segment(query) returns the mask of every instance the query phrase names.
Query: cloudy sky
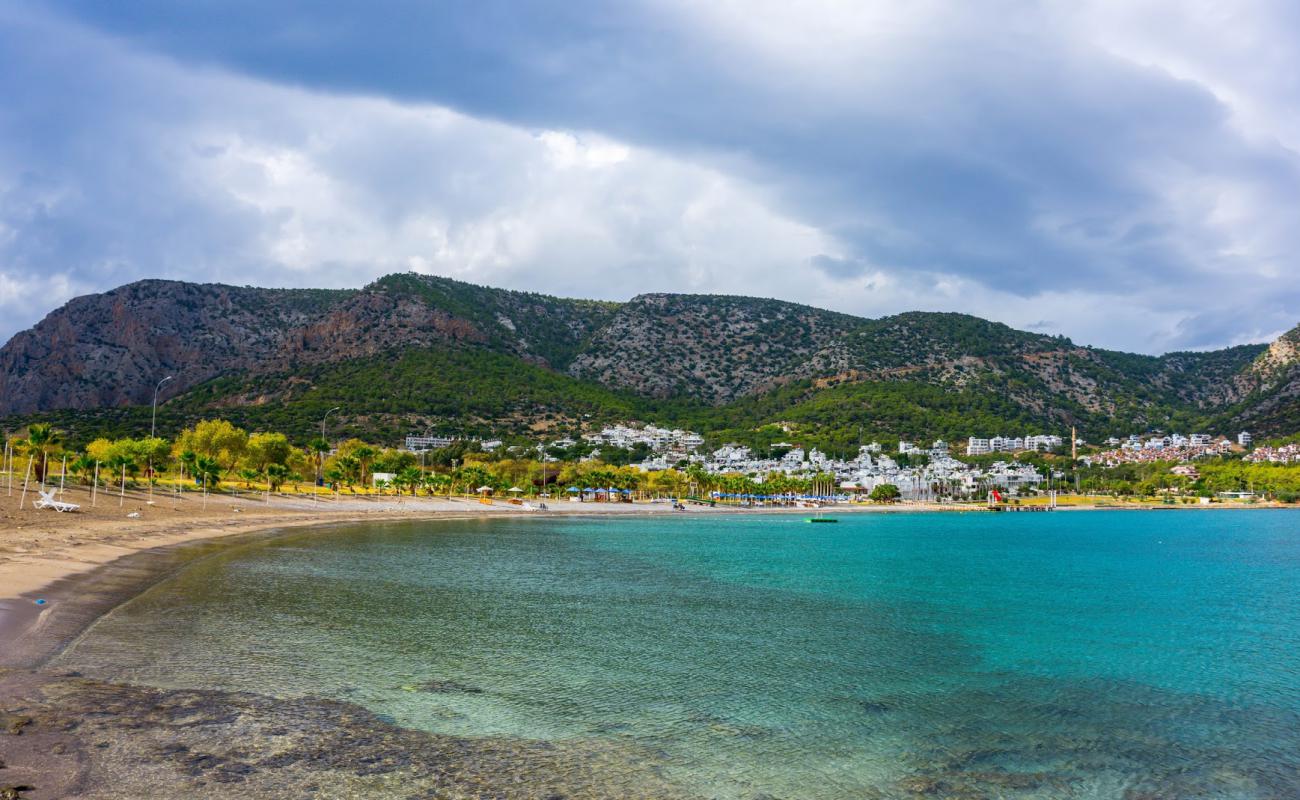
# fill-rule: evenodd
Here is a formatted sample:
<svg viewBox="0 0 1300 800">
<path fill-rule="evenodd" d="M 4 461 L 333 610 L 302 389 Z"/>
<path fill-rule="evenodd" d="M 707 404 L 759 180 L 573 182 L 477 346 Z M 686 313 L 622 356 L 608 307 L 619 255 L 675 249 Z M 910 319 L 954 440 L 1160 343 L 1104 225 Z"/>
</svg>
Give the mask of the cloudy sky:
<svg viewBox="0 0 1300 800">
<path fill-rule="evenodd" d="M 1146 352 L 1205 348 L 1266 339 L 1300 322 L 1300 8 L 1287 0 L 852 1 L 674 0 L 437 3 L 425 0 L 0 0 L 0 342 L 73 297 L 148 276 L 274 286 L 355 287 L 388 272 L 411 270 L 560 295 L 623 299 L 648 290 L 776 296 L 870 317 L 916 309 L 963 311 L 1094 345 Z"/>
</svg>

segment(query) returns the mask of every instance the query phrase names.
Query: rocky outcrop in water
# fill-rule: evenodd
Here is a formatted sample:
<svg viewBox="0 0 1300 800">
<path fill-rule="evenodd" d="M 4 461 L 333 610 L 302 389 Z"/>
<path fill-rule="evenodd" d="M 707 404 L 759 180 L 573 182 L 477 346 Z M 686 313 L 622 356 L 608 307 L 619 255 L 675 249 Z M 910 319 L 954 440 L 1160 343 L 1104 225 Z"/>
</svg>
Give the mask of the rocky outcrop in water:
<svg viewBox="0 0 1300 800">
<path fill-rule="evenodd" d="M 314 698 L 284 699 L 214 691 L 171 691 L 105 683 L 84 678 L 15 671 L 0 675 L 0 707 L 18 708 L 29 721 L 18 736 L 0 736 L 0 749 L 8 762 L 0 777 L 0 786 L 30 787 L 32 797 L 104 800 L 138 797 L 154 800 L 200 800 L 204 798 L 397 798 L 419 800 L 438 798 L 519 798 L 523 800 L 684 797 L 682 791 L 661 777 L 654 755 L 616 742 L 570 741 L 556 743 L 489 737 L 471 739 L 428 734 L 398 727 L 356 705 Z"/>
</svg>

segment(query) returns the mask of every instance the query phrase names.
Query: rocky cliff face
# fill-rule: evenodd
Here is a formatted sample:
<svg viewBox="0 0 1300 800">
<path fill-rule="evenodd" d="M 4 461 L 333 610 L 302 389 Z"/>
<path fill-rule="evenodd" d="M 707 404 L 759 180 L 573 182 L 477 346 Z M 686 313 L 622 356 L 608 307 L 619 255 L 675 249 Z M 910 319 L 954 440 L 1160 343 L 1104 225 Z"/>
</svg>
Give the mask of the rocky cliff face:
<svg viewBox="0 0 1300 800">
<path fill-rule="evenodd" d="M 1235 392 L 1231 399 L 1237 404 L 1222 415 L 1224 425 L 1247 430 L 1293 433 L 1300 429 L 1300 325 L 1276 340 L 1257 356 L 1250 366 L 1235 376 L 1231 384 Z"/>
<path fill-rule="evenodd" d="M 292 343 L 287 331 L 313 323 L 319 308 L 345 300 L 349 293 L 296 292 L 144 280 L 103 294 L 76 298 L 27 331 L 18 334 L 0 350 L 0 413 L 23 413 L 54 408 L 88 408 L 149 403 L 156 382 L 169 373 L 176 377 L 163 388 L 166 398 L 224 372 L 284 356 Z"/>
<path fill-rule="evenodd" d="M 1260 354 L 1252 366 L 1251 373 L 1258 377 L 1261 387 L 1286 375 L 1292 367 L 1300 363 L 1300 327 L 1299 325 L 1270 344 L 1266 351 Z"/>
<path fill-rule="evenodd" d="M 551 308 L 541 296 L 482 289 L 439 279 L 395 276 L 357 291 L 279 290 L 149 280 L 73 300 L 0 348 L 0 416 L 62 408 L 83 409 L 151 403 L 154 386 L 163 376 L 174 375 L 159 395 L 164 400 L 218 376 L 235 372 L 281 372 L 299 366 L 370 357 L 382 352 L 419 347 L 489 347 L 546 363 L 546 356 L 574 347 L 593 325 L 575 304 L 557 300 Z M 493 303 L 474 302 L 475 292 L 489 292 Z M 523 321 L 530 331 L 522 335 L 508 313 Z M 599 317 L 603 309 L 595 304 L 590 316 Z"/>
<path fill-rule="evenodd" d="M 569 368 L 569 374 L 654 397 L 685 395 L 718 404 L 760 391 L 802 371 L 804 364 L 866 321 L 801 305 L 771 300 L 737 297 L 652 294 L 638 296 L 622 307 L 588 342 Z"/>
</svg>

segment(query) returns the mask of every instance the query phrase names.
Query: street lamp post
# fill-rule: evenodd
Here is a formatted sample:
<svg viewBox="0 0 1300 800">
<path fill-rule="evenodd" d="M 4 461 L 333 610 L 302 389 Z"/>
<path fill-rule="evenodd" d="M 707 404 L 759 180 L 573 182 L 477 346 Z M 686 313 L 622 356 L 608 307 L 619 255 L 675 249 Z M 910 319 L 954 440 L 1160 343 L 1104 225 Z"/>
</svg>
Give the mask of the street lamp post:
<svg viewBox="0 0 1300 800">
<path fill-rule="evenodd" d="M 424 436 L 425 441 L 420 452 L 421 458 L 421 471 L 423 472 L 425 468 L 425 458 L 429 446 L 427 441 L 430 437 L 433 428 L 431 427 L 425 431 Z"/>
<path fill-rule="evenodd" d="M 156 384 L 155 391 L 153 397 L 151 417 L 151 440 L 156 438 L 156 417 L 157 399 L 161 386 L 167 382 L 173 379 L 173 376 L 166 376 Z M 153 494 L 154 477 L 154 472 L 152 468 L 152 459 L 153 449 L 151 444 L 151 447 L 148 461 L 149 479 L 149 494 L 152 501 Z M 66 473 L 66 459 L 64 472 Z"/>
<path fill-rule="evenodd" d="M 151 424 L 151 438 L 156 438 L 156 410 L 159 391 L 162 385 L 173 379 L 173 376 L 166 376 L 157 383 L 153 397 Z"/>
<path fill-rule="evenodd" d="M 329 415 L 340 410 L 340 407 L 334 407 L 326 412 L 321 421 L 321 440 L 328 448 L 328 443 L 325 436 L 326 421 Z M 323 453 L 318 456 L 318 468 L 317 485 L 321 482 L 323 466 Z"/>
</svg>

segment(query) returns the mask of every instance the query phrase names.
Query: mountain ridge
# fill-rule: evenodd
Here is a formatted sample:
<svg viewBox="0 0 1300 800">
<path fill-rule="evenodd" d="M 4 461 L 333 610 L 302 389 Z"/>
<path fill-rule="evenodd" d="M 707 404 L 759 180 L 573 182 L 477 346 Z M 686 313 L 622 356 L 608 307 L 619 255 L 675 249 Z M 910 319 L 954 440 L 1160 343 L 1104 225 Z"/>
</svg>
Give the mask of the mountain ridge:
<svg viewBox="0 0 1300 800">
<path fill-rule="evenodd" d="M 1099 349 L 955 312 L 909 312 L 871 319 L 768 298 L 647 292 L 622 303 L 564 298 L 480 286 L 438 277 L 405 273 L 385 276 L 358 290 L 270 289 L 147 279 L 70 301 L 0 348 L 0 417 L 146 406 L 160 377 L 175 375 L 159 394 L 163 403 L 188 394 L 204 396 L 212 409 L 303 403 L 313 374 L 344 396 L 365 396 L 349 379 L 404 385 L 405 399 L 384 413 L 419 417 L 422 406 L 461 409 L 478 424 L 506 421 L 515 426 L 548 424 L 621 408 L 726 424 L 727 409 L 734 409 L 737 424 L 763 422 L 743 415 L 778 412 L 762 398 L 786 397 L 792 408 L 840 386 L 882 386 L 830 395 L 896 403 L 899 385 L 918 398 L 998 396 L 1002 417 L 1098 431 L 1215 421 L 1283 430 L 1300 427 L 1300 326 L 1271 344 L 1152 356 Z M 474 362 L 492 359 L 495 391 L 520 403 L 508 410 L 480 395 L 476 408 L 420 398 L 420 387 L 363 367 L 372 362 L 401 364 L 403 356 L 421 353 L 418 371 L 439 362 L 467 386 L 475 383 Z M 838 412 L 846 425 L 866 414 L 850 405 Z M 427 370 L 419 372 L 451 394 L 458 389 Z M 543 401 L 528 386 L 548 386 Z M 859 428 L 885 418 L 861 418 Z"/>
</svg>

